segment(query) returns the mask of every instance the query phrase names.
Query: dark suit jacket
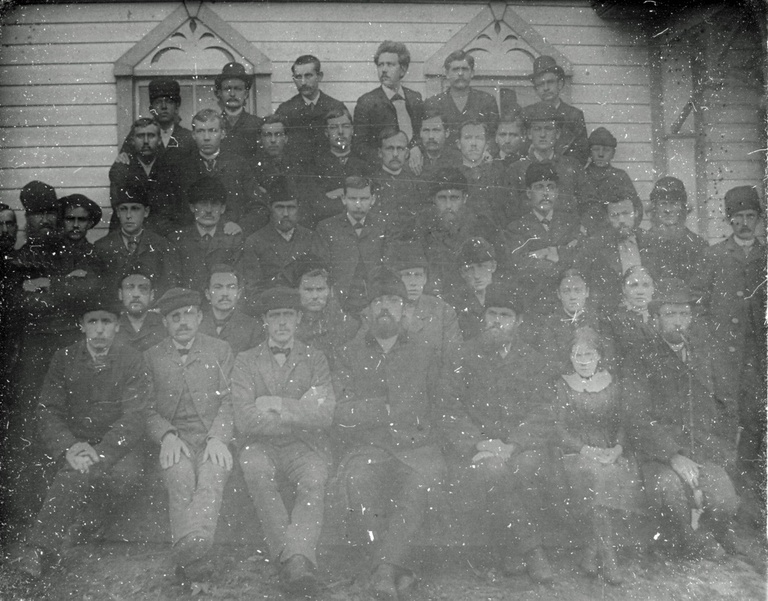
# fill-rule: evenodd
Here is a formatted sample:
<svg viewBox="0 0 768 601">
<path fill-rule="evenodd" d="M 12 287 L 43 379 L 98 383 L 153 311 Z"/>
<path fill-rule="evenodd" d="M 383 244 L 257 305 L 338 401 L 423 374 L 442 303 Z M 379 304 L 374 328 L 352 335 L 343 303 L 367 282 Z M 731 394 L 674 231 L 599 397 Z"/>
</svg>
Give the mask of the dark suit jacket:
<svg viewBox="0 0 768 601">
<path fill-rule="evenodd" d="M 224 234 L 222 221 L 215 228 L 212 238 L 206 243 L 200 234 L 196 224 L 189 225 L 169 240 L 176 247 L 181 263 L 182 286 L 188 288 L 200 291 L 208 286 L 210 268 L 217 264 L 224 264 L 235 265 L 241 256 L 243 244 L 243 234 L 229 235 Z"/>
<path fill-rule="evenodd" d="M 173 127 L 172 135 L 167 146 L 163 146 L 162 141 L 158 144 L 158 157 L 163 157 L 163 161 L 173 164 L 185 163 L 193 154 L 197 152 L 197 146 L 191 131 L 178 124 Z M 134 152 L 130 137 L 126 137 L 119 151 L 124 152 L 130 155 Z"/>
<path fill-rule="evenodd" d="M 264 331 L 261 320 L 257 320 L 242 313 L 237 308 L 218 333 L 212 311 L 209 307 L 205 312 L 198 332 L 228 342 L 235 356 L 241 352 L 251 349 L 264 339 Z"/>
<path fill-rule="evenodd" d="M 229 123 L 226 113 L 222 111 L 222 123 L 226 129 L 226 136 L 222 141 L 221 148 L 229 153 L 233 153 L 247 161 L 251 161 L 256 158 L 259 147 L 260 128 L 263 122 L 263 119 L 244 110 L 238 117 L 237 121 L 233 124 Z"/>
<path fill-rule="evenodd" d="M 557 109 L 561 122 L 561 130 L 559 138 L 556 144 L 556 152 L 561 155 L 571 156 L 580 168 L 585 165 L 590 155 L 589 151 L 587 131 L 583 111 L 562 101 Z M 527 116 L 534 106 L 543 104 L 539 102 L 523 108 L 523 116 Z"/>
<path fill-rule="evenodd" d="M 326 194 L 332 191 L 342 189 L 345 178 L 354 175 L 367 175 L 371 169 L 370 165 L 364 160 L 351 152 L 343 161 L 327 149 L 316 156 L 314 168 L 315 177 L 307 181 L 303 180 L 298 181 L 301 191 L 300 197 L 303 201 L 301 209 L 301 219 L 303 224 L 312 229 L 322 220 L 345 211 L 344 207 L 339 197 L 329 198 Z"/>
<path fill-rule="evenodd" d="M 124 341 L 132 346 L 137 350 L 142 352 L 154 346 L 167 337 L 167 330 L 163 322 L 163 318 L 157 312 L 149 311 L 146 316 L 142 327 L 138 332 L 134 330 L 128 318 L 125 314 L 121 315 L 119 322 L 120 329 L 115 338 Z"/>
<path fill-rule="evenodd" d="M 396 109 L 380 86 L 358 98 L 354 113 L 354 124 L 355 132 L 353 140 L 353 147 L 367 158 L 372 164 L 376 164 L 377 152 L 379 148 L 378 136 L 380 131 L 387 126 L 398 126 Z M 405 98 L 406 109 L 411 119 L 414 140 L 410 140 L 413 145 L 418 138 L 424 113 L 424 105 L 421 94 L 403 86 L 402 88 Z"/>
<path fill-rule="evenodd" d="M 463 110 L 459 110 L 452 98 L 449 89 L 425 100 L 425 111 L 437 111 L 442 115 L 447 125 L 451 130 L 450 138 L 455 140 L 458 136 L 458 127 L 467 120 L 476 120 L 486 123 L 490 126 L 489 133 L 489 140 L 494 135 L 499 121 L 499 112 L 495 98 L 486 92 L 470 88 L 467 102 Z"/>
</svg>

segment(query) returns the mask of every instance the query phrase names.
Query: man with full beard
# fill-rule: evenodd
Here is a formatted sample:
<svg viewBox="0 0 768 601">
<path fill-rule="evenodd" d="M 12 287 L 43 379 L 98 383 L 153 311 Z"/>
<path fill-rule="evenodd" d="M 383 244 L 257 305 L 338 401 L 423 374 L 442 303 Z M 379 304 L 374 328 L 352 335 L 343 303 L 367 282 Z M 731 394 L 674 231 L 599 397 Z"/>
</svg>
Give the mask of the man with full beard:
<svg viewBox="0 0 768 601">
<path fill-rule="evenodd" d="M 502 570 L 509 575 L 525 570 L 536 583 L 549 583 L 555 578 L 543 549 L 537 521 L 532 509 L 547 505 L 542 499 L 548 492 L 552 476 L 547 450 L 549 433 L 553 426 L 551 411 L 553 392 L 547 385 L 554 374 L 541 355 L 523 342 L 518 335 L 521 311 L 513 296 L 492 291 L 486 296 L 483 331 L 466 343 L 452 371 L 463 381 L 455 388 L 460 392 L 460 403 L 448 413 L 445 422 L 454 459 L 448 463 L 474 467 L 463 470 L 462 485 L 476 489 L 479 485 L 486 494 L 487 509 L 492 518 L 490 533 L 499 549 Z"/>
<path fill-rule="evenodd" d="M 424 519 L 428 506 L 428 491 L 438 484 L 443 476 L 445 464 L 441 453 L 433 416 L 439 412 L 437 386 L 429 382 L 434 356 L 423 343 L 410 340 L 401 327 L 407 293 L 399 274 L 383 267 L 375 271 L 368 284 L 368 328 L 359 332 L 337 357 L 334 385 L 337 393 L 336 421 L 338 438 L 343 452 L 338 481 L 346 492 L 350 516 L 372 545 L 373 572 L 369 585 L 376 598 L 395 600 L 404 598 L 417 579 L 407 561 L 409 548 Z"/>
<path fill-rule="evenodd" d="M 154 311 L 149 311 L 149 307 L 154 304 L 155 294 L 152 275 L 149 271 L 137 267 L 127 270 L 120 282 L 118 296 L 124 307 L 119 323 L 120 328 L 117 337 L 125 340 L 138 350 L 142 352 L 152 347 L 165 338 L 167 334 L 161 315 Z"/>
</svg>

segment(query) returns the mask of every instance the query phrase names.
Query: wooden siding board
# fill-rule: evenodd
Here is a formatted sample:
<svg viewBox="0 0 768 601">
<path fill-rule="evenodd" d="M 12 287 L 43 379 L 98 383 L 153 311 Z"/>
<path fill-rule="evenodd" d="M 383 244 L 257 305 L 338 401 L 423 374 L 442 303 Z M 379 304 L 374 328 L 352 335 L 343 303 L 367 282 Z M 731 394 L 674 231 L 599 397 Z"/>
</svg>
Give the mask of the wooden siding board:
<svg viewBox="0 0 768 601">
<path fill-rule="evenodd" d="M 0 65 L 38 65 L 47 64 L 66 65 L 105 63 L 113 64 L 119 57 L 133 46 L 134 42 L 101 42 L 99 43 L 78 43 L 63 45 L 39 45 L 5 46 L 0 49 Z"/>
<path fill-rule="evenodd" d="M 108 22 L 98 23 L 68 23 L 45 25 L 9 25 L 3 27 L 2 36 L 2 44 L 7 45 L 41 44 L 64 45 L 72 43 L 97 42 L 128 42 L 135 43 L 150 31 L 158 23 L 153 21 L 144 22 L 131 21 L 117 25 Z"/>
<path fill-rule="evenodd" d="M 117 150 L 113 144 L 99 146 L 95 145 L 83 146 L 51 147 L 40 146 L 29 148 L 10 148 L 0 149 L 0 165 L 6 168 L 26 168 L 31 166 L 42 165 L 49 167 L 70 167 L 76 169 L 80 167 L 110 167 L 116 158 Z"/>
<path fill-rule="evenodd" d="M 116 104 L 116 92 L 114 84 L 91 84 L 89 85 L 50 85 L 28 86 L 12 86 L 0 87 L 0 105 L 24 107 L 29 106 L 73 105 L 83 106 L 85 111 L 90 105 L 107 104 Z"/>
<path fill-rule="evenodd" d="M 102 187 L 108 183 L 108 168 L 102 167 L 83 167 L 75 169 L 69 168 L 42 168 L 38 166 L 28 168 L 0 169 L 0 181 L 3 181 L 5 186 L 13 188 L 22 188 L 25 184 L 34 179 L 41 179 L 58 190 L 61 187 L 79 188 L 86 187 Z"/>
<path fill-rule="evenodd" d="M 113 4 L 87 3 L 58 4 L 43 6 L 35 5 L 19 6 L 6 15 L 5 21 L 10 24 L 29 24 L 33 25 L 46 24 L 79 23 L 88 23 L 97 24 L 122 21 L 131 22 L 141 21 L 160 22 L 178 7 L 178 2 L 150 2 L 141 4 L 140 10 L 134 3 Z"/>
<path fill-rule="evenodd" d="M 0 107 L 0 124 L 6 127 L 62 126 L 71 125 L 114 125 L 116 121 L 114 105 L 91 105 L 87 108 L 87 112 L 77 105 L 62 105 L 58 106 Z"/>
<path fill-rule="evenodd" d="M 65 69 L 58 65 L 29 65 L 11 66 L 7 65 L 0 67 L 0 79 L 4 86 L 66 85 L 74 83 L 87 84 L 91 83 L 95 84 L 114 81 L 112 63 L 97 63 L 68 65 Z"/>
<path fill-rule="evenodd" d="M 23 148 L 39 146 L 88 146 L 92 145 L 101 146 L 117 146 L 117 130 L 115 126 L 101 125 L 84 125 L 79 126 L 26 127 L 10 128 L 0 128 L 0 139 L 3 147 L 10 148 L 19 147 Z"/>
</svg>

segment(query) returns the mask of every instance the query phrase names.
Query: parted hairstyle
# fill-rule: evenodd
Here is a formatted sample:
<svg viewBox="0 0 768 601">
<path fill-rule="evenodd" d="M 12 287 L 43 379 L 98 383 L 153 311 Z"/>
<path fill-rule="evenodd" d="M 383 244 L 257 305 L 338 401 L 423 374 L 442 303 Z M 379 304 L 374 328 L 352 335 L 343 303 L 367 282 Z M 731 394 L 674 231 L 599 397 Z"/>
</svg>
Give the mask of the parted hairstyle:
<svg viewBox="0 0 768 601">
<path fill-rule="evenodd" d="M 319 59 L 313 55 L 300 55 L 294 62 L 291 67 L 292 74 L 295 74 L 295 67 L 303 65 L 310 64 L 314 65 L 314 69 L 316 74 L 321 74 L 321 63 Z"/>
</svg>

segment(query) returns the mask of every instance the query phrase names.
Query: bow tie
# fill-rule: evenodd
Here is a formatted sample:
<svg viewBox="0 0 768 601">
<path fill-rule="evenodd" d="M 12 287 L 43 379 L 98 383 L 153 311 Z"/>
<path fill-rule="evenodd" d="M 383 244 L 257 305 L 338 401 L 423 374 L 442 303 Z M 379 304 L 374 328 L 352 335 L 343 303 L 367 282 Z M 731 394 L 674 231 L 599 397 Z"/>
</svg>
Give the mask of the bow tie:
<svg viewBox="0 0 768 601">
<path fill-rule="evenodd" d="M 291 351 L 290 347 L 283 348 L 274 346 L 270 346 L 270 351 L 271 351 L 273 355 L 283 354 L 286 358 L 288 357 Z"/>
<path fill-rule="evenodd" d="M 391 98 L 391 102 L 400 101 L 404 101 L 405 99 L 404 97 L 399 94 L 395 93 Z"/>
<path fill-rule="evenodd" d="M 183 357 L 185 357 L 189 354 L 190 350 L 189 348 L 177 348 L 178 353 Z"/>
</svg>

